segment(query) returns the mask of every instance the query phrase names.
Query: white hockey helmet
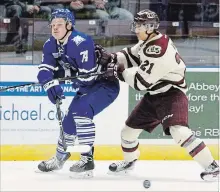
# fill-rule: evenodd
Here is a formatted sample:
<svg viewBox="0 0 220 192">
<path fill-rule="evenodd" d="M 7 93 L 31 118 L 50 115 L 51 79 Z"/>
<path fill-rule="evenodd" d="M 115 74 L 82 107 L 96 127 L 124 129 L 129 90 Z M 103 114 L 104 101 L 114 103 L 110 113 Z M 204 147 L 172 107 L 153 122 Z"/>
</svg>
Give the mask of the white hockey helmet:
<svg viewBox="0 0 220 192">
<path fill-rule="evenodd" d="M 151 34 L 152 33 L 157 29 L 159 28 L 159 25 L 160 23 L 158 15 L 154 12 L 148 9 L 146 9 L 137 13 L 134 17 L 134 19 L 131 25 L 131 30 L 132 32 L 136 32 L 136 30 L 141 30 L 146 31 L 147 34 Z"/>
</svg>

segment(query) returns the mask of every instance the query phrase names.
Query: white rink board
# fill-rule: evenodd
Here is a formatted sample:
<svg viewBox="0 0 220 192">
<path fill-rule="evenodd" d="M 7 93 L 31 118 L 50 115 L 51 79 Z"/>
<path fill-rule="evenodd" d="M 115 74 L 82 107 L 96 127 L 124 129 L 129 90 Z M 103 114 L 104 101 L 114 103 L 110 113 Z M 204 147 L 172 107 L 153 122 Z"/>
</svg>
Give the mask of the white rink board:
<svg viewBox="0 0 220 192">
<path fill-rule="evenodd" d="M 50 158 L 54 153 L 56 147 L 59 130 L 58 122 L 55 117 L 56 106 L 51 104 L 45 93 L 41 91 L 41 86 L 36 87 L 31 87 L 20 90 L 0 93 L 0 101 L 1 143 L 0 147 L 1 155 L 0 161 L 29 161 L 44 160 Z M 96 129 L 95 152 L 95 160 L 119 160 L 123 159 L 121 148 L 121 142 L 120 133 L 128 116 L 128 101 L 129 92 L 128 85 L 124 83 L 121 83 L 121 90 L 117 99 L 105 110 L 95 117 Z M 171 139 L 141 139 L 139 148 L 141 152 L 140 160 L 191 160 L 191 157 Z M 36 76 L 38 72 L 37 66 L 20 66 L 0 65 L 0 86 L 12 86 L 16 84 L 23 84 L 29 82 L 37 82 Z M 217 139 L 208 139 L 204 141 L 210 149 L 215 159 L 219 159 L 219 147 Z M 61 107 L 64 114 L 74 94 L 71 89 L 64 93 L 68 94 Z M 218 69 L 190 69 L 190 71 L 215 71 Z M 78 156 L 73 155 L 70 160 L 77 160 Z M 68 88 L 68 84 L 64 88 Z"/>
<path fill-rule="evenodd" d="M 18 119 L 16 111 L 13 117 L 10 114 L 10 120 L 1 119 L 1 145 L 12 144 L 54 144 L 57 142 L 57 138 L 59 134 L 59 129 L 57 120 L 54 118 L 56 114 L 56 110 L 54 105 L 52 105 L 46 96 L 0 96 L 0 118 L 6 110 L 10 110 L 19 111 L 19 115 L 23 111 L 27 111 L 22 113 L 24 121 L 21 119 L 21 115 Z M 120 144 L 120 132 L 128 115 L 128 87 L 126 83 L 121 83 L 121 90 L 119 95 L 115 102 L 94 118 L 96 125 L 96 144 Z M 19 65 L 21 66 L 7 65 L 0 65 L 0 69 L 1 81 L 6 82 L 37 82 L 37 77 L 38 69 L 36 65 L 31 66 Z M 186 71 L 196 72 L 219 71 L 215 68 L 205 68 L 201 69 L 191 68 Z M 62 110 L 64 114 L 71 100 L 70 95 L 63 101 Z M 170 140 L 163 140 L 157 140 L 156 143 L 161 144 L 175 144 Z M 144 140 L 140 143 L 155 143 L 155 141 Z M 27 113 L 29 117 L 27 120 Z M 48 120 L 50 119 L 54 119 L 56 120 Z M 10 112 L 7 113 L 8 116 Z"/>
<path fill-rule="evenodd" d="M 46 96 L 1 96 L 0 105 L 1 129 L 1 145 L 10 144 L 56 144 L 59 133 L 59 129 L 58 122 L 55 117 L 56 115 L 56 110 L 55 105 L 51 104 Z M 127 117 L 128 111 L 128 87 L 125 83 L 121 83 L 121 90 L 117 99 L 106 109 L 95 117 L 96 129 L 96 144 L 120 144 L 120 131 Z M 1 76 L 1 81 L 6 82 L 36 82 L 36 76 L 39 69 L 35 66 L 0 66 Z M 64 114 L 73 97 L 67 96 L 61 107 Z"/>
</svg>

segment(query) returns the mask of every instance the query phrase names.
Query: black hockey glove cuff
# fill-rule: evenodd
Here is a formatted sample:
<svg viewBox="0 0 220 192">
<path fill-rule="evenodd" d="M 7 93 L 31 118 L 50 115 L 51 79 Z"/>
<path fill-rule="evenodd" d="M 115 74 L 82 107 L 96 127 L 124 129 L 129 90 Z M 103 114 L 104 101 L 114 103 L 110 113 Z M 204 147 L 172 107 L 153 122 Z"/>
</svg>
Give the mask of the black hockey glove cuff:
<svg viewBox="0 0 220 192">
<path fill-rule="evenodd" d="M 107 65 L 107 69 L 105 75 L 104 73 L 104 77 L 114 77 L 122 81 L 125 81 L 123 77 L 122 72 L 125 70 L 121 71 L 120 72 L 119 67 L 118 63 L 114 64 L 116 63 L 110 63 Z"/>
<path fill-rule="evenodd" d="M 115 63 L 116 65 L 117 61 L 117 55 L 114 53 L 111 54 L 106 51 L 101 45 L 97 44 L 95 44 L 95 46 L 96 60 L 97 64 L 98 64 L 102 66 L 103 66 L 103 68 L 107 69 L 107 65 L 110 63 Z"/>
<path fill-rule="evenodd" d="M 106 68 L 107 68 L 107 64 L 111 62 L 111 54 L 107 53 L 107 52 L 101 45 L 97 44 L 95 44 L 96 61 L 97 64 L 101 65 Z"/>
</svg>

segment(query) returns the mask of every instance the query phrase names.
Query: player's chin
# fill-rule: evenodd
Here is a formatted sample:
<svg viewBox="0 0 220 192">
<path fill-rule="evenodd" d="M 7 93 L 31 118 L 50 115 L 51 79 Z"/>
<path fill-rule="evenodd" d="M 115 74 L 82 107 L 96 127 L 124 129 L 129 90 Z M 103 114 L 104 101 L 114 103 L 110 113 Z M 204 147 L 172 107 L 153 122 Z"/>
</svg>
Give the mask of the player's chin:
<svg viewBox="0 0 220 192">
<path fill-rule="evenodd" d="M 139 33 L 136 33 L 136 35 L 139 41 L 140 39 L 141 41 Z"/>
<path fill-rule="evenodd" d="M 54 38 L 58 40 L 62 38 L 60 34 L 58 33 L 54 33 L 52 34 Z"/>
</svg>

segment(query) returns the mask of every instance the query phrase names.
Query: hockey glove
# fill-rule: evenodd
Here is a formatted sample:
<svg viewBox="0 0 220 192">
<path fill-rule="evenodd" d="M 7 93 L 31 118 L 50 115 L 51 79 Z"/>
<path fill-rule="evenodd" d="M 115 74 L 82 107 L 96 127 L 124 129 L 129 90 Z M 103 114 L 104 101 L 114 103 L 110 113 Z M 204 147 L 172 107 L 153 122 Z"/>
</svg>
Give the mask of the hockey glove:
<svg viewBox="0 0 220 192">
<path fill-rule="evenodd" d="M 95 44 L 95 46 L 96 60 L 97 64 L 104 66 L 102 67 L 107 69 L 108 62 L 109 63 L 116 63 L 117 61 L 116 54 L 111 54 L 106 51 L 101 45 L 97 44 Z"/>
<path fill-rule="evenodd" d="M 59 80 L 52 80 L 48 82 L 43 85 L 44 90 L 47 91 L 48 97 L 50 101 L 54 104 L 56 104 L 56 100 L 58 99 L 63 100 L 61 99 L 65 99 L 65 97 L 63 93 L 63 90 L 60 85 L 58 81 Z"/>
<path fill-rule="evenodd" d="M 124 70 L 123 66 L 122 68 L 118 63 L 114 64 L 116 63 L 110 63 L 107 65 L 107 69 L 105 75 L 104 73 L 104 77 L 114 77 L 122 81 L 125 81 L 123 77 L 122 73 Z"/>
<path fill-rule="evenodd" d="M 64 99 L 65 97 L 63 93 L 63 91 L 60 85 L 58 80 L 54 80 L 53 77 L 53 73 L 51 71 L 47 70 L 40 70 L 37 76 L 39 82 L 47 93 L 49 100 L 54 104 L 56 104 L 56 100 L 59 99 Z"/>
</svg>

